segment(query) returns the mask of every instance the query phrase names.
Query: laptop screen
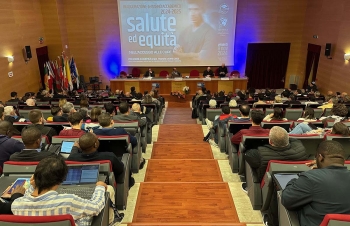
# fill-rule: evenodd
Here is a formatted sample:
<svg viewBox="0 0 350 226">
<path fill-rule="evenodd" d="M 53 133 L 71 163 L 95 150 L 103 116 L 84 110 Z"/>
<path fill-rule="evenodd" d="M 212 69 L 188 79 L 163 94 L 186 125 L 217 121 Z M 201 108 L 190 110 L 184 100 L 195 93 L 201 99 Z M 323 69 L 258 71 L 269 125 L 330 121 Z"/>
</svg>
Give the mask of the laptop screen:
<svg viewBox="0 0 350 226">
<path fill-rule="evenodd" d="M 69 165 L 68 168 L 68 173 L 65 181 L 63 181 L 62 185 L 70 185 L 83 184 L 96 183 L 98 180 L 99 170 L 99 166 L 98 164 L 96 165 Z"/>
<path fill-rule="evenodd" d="M 60 151 L 61 153 L 65 153 L 70 154 L 72 150 L 74 143 L 74 141 L 62 141 L 61 149 Z"/>
<path fill-rule="evenodd" d="M 298 174 L 274 174 L 274 176 L 277 181 L 277 183 L 279 187 L 279 189 L 285 189 L 285 188 L 289 181 L 291 181 L 293 179 L 297 179 L 299 177 Z"/>
</svg>

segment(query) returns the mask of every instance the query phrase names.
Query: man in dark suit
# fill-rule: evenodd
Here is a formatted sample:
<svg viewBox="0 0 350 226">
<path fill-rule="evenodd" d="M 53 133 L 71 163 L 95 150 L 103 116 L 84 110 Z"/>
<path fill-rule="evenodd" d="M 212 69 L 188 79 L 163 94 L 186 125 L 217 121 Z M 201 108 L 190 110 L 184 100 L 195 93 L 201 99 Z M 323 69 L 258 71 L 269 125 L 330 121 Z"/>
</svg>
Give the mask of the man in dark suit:
<svg viewBox="0 0 350 226">
<path fill-rule="evenodd" d="M 148 71 L 145 72 L 144 77 L 155 77 L 155 72 L 151 70 L 153 69 L 149 68 Z"/>
<path fill-rule="evenodd" d="M 24 144 L 21 142 L 17 140 L 11 138 L 16 129 L 13 126 L 11 122 L 7 121 L 0 121 L 0 167 L 3 167 L 3 163 L 9 160 L 9 157 L 14 153 L 19 152 L 24 149 Z"/>
<path fill-rule="evenodd" d="M 47 136 L 51 143 L 52 137 L 57 135 L 56 130 L 51 127 L 48 127 L 43 124 L 45 124 L 45 120 L 41 111 L 39 110 L 33 110 L 31 111 L 30 111 L 28 116 L 29 118 L 29 120 L 32 124 L 25 127 L 24 127 L 23 131 L 24 130 L 30 127 L 34 127 L 38 128 L 41 132 L 41 134 Z"/>
<path fill-rule="evenodd" d="M 208 67 L 203 73 L 203 77 L 208 77 L 206 76 L 214 77 L 214 74 L 210 67 Z"/>
<path fill-rule="evenodd" d="M 335 214 L 350 214 L 350 199 L 348 198 L 350 187 L 350 171 L 344 166 L 345 154 L 343 146 L 339 143 L 335 141 L 322 141 L 318 147 L 315 155 L 316 161 L 313 163 L 317 164 L 317 169 L 312 170 L 301 173 L 299 179 L 292 179 L 287 185 L 282 194 L 282 204 L 289 210 L 298 211 L 300 225 L 317 226 L 321 223 L 325 215 L 330 213 Z"/>
<path fill-rule="evenodd" d="M 228 70 L 224 63 L 222 63 L 222 66 L 218 68 L 218 71 L 219 77 L 226 77 L 226 75 L 228 72 Z"/>
<path fill-rule="evenodd" d="M 41 142 L 42 136 L 41 132 L 37 127 L 33 126 L 27 128 L 22 130 L 22 135 L 21 133 L 23 144 L 24 142 L 25 148 L 21 152 L 17 152 L 11 155 L 9 160 L 11 161 L 32 162 L 39 161 L 47 157 L 57 156 L 55 153 L 46 151 L 41 151 Z"/>
<path fill-rule="evenodd" d="M 171 74 L 172 79 L 173 78 L 177 77 L 181 77 L 181 73 L 179 71 L 178 72 L 176 68 L 173 68 L 173 70 Z"/>
</svg>

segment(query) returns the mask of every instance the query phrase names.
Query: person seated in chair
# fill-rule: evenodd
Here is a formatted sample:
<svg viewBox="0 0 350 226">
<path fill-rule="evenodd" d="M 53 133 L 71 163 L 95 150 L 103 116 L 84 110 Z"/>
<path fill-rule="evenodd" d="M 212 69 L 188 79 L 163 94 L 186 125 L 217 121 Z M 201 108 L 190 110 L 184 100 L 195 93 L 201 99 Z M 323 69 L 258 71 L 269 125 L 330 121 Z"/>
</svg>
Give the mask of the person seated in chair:
<svg viewBox="0 0 350 226">
<path fill-rule="evenodd" d="M 214 77 L 214 74 L 210 67 L 206 67 L 208 68 L 203 72 L 203 77 Z"/>
<path fill-rule="evenodd" d="M 262 122 L 264 117 L 264 113 L 260 110 L 252 110 L 251 115 L 251 120 L 252 126 L 247 129 L 242 129 L 238 132 L 232 136 L 231 141 L 233 144 L 237 144 L 238 146 L 242 140 L 243 135 L 254 135 L 258 134 L 260 135 L 264 135 L 268 136 L 269 134 L 269 129 L 263 129 L 261 126 L 261 122 Z"/>
<path fill-rule="evenodd" d="M 100 144 L 98 139 L 96 135 L 92 133 L 85 133 L 79 138 L 78 145 L 82 153 L 71 153 L 67 159 L 69 161 L 87 162 L 91 161 L 110 160 L 113 170 L 116 179 L 117 178 L 124 172 L 124 165 L 121 161 L 121 157 L 120 159 L 112 152 L 108 152 L 108 149 L 103 152 L 98 152 L 99 144 Z M 118 183 L 122 183 L 124 181 L 117 181 Z"/>
<path fill-rule="evenodd" d="M 176 68 L 173 68 L 173 70 L 171 74 L 171 78 L 182 77 L 181 73 L 179 71 L 178 72 Z"/>
<path fill-rule="evenodd" d="M 29 119 L 32 124 L 25 127 L 23 128 L 25 129 L 33 126 L 39 129 L 43 135 L 47 136 L 48 140 L 51 142 L 53 136 L 56 136 L 57 134 L 56 130 L 51 127 L 45 126 L 45 122 L 46 122 L 41 111 L 39 110 L 33 110 L 29 112 Z"/>
<path fill-rule="evenodd" d="M 108 208 L 108 204 L 105 204 L 105 191 L 109 192 L 112 201 L 115 193 L 114 190 L 111 186 L 107 186 L 104 182 L 100 181 L 97 182 L 94 192 L 90 200 L 81 198 L 74 194 L 59 194 L 57 190 L 66 177 L 68 172 L 68 167 L 63 159 L 53 158 L 46 158 L 39 162 L 33 175 L 30 180 L 30 186 L 25 193 L 23 197 L 17 198 L 12 204 L 11 208 L 14 215 L 27 216 L 46 216 L 62 214 L 68 214 L 72 216 L 77 226 L 91 225 L 93 217 L 98 215 L 104 208 Z M 114 218 L 113 211 L 110 211 L 110 217 L 109 222 L 113 224 Z"/>
<path fill-rule="evenodd" d="M 151 70 L 153 69 L 149 68 L 148 69 L 145 73 L 143 77 L 155 77 L 155 72 Z"/>
<path fill-rule="evenodd" d="M 141 127 L 145 126 L 147 121 L 143 119 L 142 119 L 137 115 L 130 112 L 128 103 L 126 102 L 121 102 L 119 106 L 119 110 L 121 114 L 115 115 L 113 116 L 113 120 L 124 122 L 134 121 L 138 121 L 139 125 L 139 127 Z"/>
<path fill-rule="evenodd" d="M 22 135 L 21 133 L 23 143 L 25 147 L 21 152 L 17 152 L 11 155 L 9 159 L 10 161 L 31 162 L 39 161 L 47 157 L 57 157 L 56 153 L 45 151 L 41 151 L 41 146 L 42 136 L 41 132 L 37 127 L 33 126 L 29 127 L 22 130 Z"/>
<path fill-rule="evenodd" d="M 345 152 L 343 147 L 338 141 L 322 141 L 318 147 L 315 156 L 316 160 L 309 165 L 315 164 L 317 169 L 312 170 L 301 173 L 298 179 L 292 179 L 286 186 L 282 193 L 282 198 L 281 200 L 286 209 L 293 211 L 297 211 L 301 225 L 316 226 L 320 225 L 323 219 L 326 214 L 350 214 L 350 199 L 348 198 L 348 192 L 350 188 L 350 172 L 344 164 L 345 160 Z"/>
<path fill-rule="evenodd" d="M 234 120 L 232 121 L 239 122 L 249 122 L 250 120 L 250 115 L 249 117 L 250 109 L 249 105 L 243 104 L 245 105 L 240 105 L 239 107 L 240 115 L 239 117 L 235 116 L 234 115 Z"/>
<path fill-rule="evenodd" d="M 269 144 L 267 145 L 261 146 L 256 149 L 252 149 L 248 150 L 244 153 L 245 161 L 249 164 L 252 169 L 256 171 L 257 177 L 257 181 L 262 181 L 266 171 L 268 164 L 270 160 L 300 161 L 307 160 L 309 156 L 306 152 L 305 148 L 300 140 L 290 138 L 287 132 L 283 127 L 275 126 L 270 129 L 269 135 Z M 269 207 L 268 211 L 268 215 L 264 215 L 264 221 L 268 221 L 270 223 L 267 225 L 278 225 L 277 196 L 276 190 L 272 193 L 274 194 Z M 242 189 L 246 191 L 247 189 L 247 183 L 242 183 Z"/>
<path fill-rule="evenodd" d="M 52 122 L 53 121 L 53 117 L 58 116 L 62 116 L 63 113 L 61 108 L 58 106 L 52 106 L 51 109 L 51 115 L 53 116 L 48 117 L 47 120 L 48 121 Z"/>
<path fill-rule="evenodd" d="M 13 126 L 11 122 L 7 121 L 0 121 L 0 165 L 1 169 L 3 167 L 3 163 L 9 160 L 10 156 L 15 153 L 19 152 L 25 148 L 24 144 L 21 142 L 12 138 L 11 138 L 13 134 L 16 130 Z"/>
<path fill-rule="evenodd" d="M 218 135 L 217 131 L 219 126 L 220 126 L 220 123 L 225 124 L 227 124 L 228 121 L 233 120 L 234 120 L 234 116 L 230 113 L 230 108 L 227 106 L 223 106 L 222 109 L 222 114 L 217 118 L 213 121 L 213 124 L 211 129 L 210 130 L 210 134 L 211 139 L 209 141 L 210 144 L 216 147 L 219 147 L 217 146 L 218 142 Z M 208 123 L 209 120 L 205 121 Z"/>
<path fill-rule="evenodd" d="M 68 120 L 71 126 L 71 128 L 63 129 L 59 134 L 59 136 L 76 136 L 80 137 L 81 135 L 85 134 L 85 131 L 80 128 L 82 128 L 83 120 L 83 115 L 78 112 L 73 112 L 75 113 L 71 113 L 68 117 Z"/>
<path fill-rule="evenodd" d="M 131 143 L 133 148 L 137 146 L 137 139 L 133 136 L 128 133 L 124 128 L 113 127 L 114 122 L 110 115 L 107 113 L 103 113 L 98 117 L 98 121 L 100 125 L 103 128 L 98 128 L 93 130 L 96 135 L 107 136 L 127 135 L 129 136 L 130 143 Z"/>
<path fill-rule="evenodd" d="M 66 103 L 62 106 L 62 108 L 63 114 L 60 116 L 54 116 L 53 119 L 54 122 L 68 122 L 68 115 L 71 113 L 76 112 L 76 111 L 73 104 L 69 102 L 68 102 Z"/>
<path fill-rule="evenodd" d="M 17 92 L 14 92 L 14 91 L 10 93 L 11 99 L 10 99 L 6 102 L 19 102 L 20 101 L 18 97 L 17 96 Z"/>
</svg>

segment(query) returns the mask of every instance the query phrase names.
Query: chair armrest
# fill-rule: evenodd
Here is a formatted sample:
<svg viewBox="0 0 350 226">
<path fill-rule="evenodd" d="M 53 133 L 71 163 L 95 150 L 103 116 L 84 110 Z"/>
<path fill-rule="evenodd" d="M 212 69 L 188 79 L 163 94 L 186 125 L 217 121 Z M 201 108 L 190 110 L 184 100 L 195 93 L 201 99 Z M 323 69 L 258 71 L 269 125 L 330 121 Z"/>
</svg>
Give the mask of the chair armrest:
<svg viewBox="0 0 350 226">
<path fill-rule="evenodd" d="M 297 212 L 288 210 L 282 205 L 281 200 L 282 191 L 277 191 L 278 208 L 278 212 L 279 216 L 278 215 L 279 221 L 279 225 L 282 226 L 300 226 L 300 224 Z"/>
<path fill-rule="evenodd" d="M 109 225 L 109 204 L 110 200 L 109 198 L 109 194 L 107 191 L 105 194 L 105 206 L 102 210 L 97 216 L 93 217 L 92 221 L 91 226 L 100 226 Z"/>
<path fill-rule="evenodd" d="M 131 154 L 132 152 L 132 145 L 133 144 L 129 143 L 127 149 L 126 148 L 126 153 L 127 153 Z"/>
</svg>

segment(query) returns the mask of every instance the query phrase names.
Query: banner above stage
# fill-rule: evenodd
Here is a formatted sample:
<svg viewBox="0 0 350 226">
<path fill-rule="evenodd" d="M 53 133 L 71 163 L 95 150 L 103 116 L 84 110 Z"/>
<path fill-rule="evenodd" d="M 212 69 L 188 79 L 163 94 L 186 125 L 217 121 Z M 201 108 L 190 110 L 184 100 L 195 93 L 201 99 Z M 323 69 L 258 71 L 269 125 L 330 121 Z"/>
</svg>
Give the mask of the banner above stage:
<svg viewBox="0 0 350 226">
<path fill-rule="evenodd" d="M 119 18 L 122 59 L 122 66 L 197 66 L 220 65 L 224 63 L 229 66 L 234 64 L 234 43 L 236 20 L 237 4 L 237 0 L 165 0 L 151 1 L 119 0 Z"/>
</svg>

